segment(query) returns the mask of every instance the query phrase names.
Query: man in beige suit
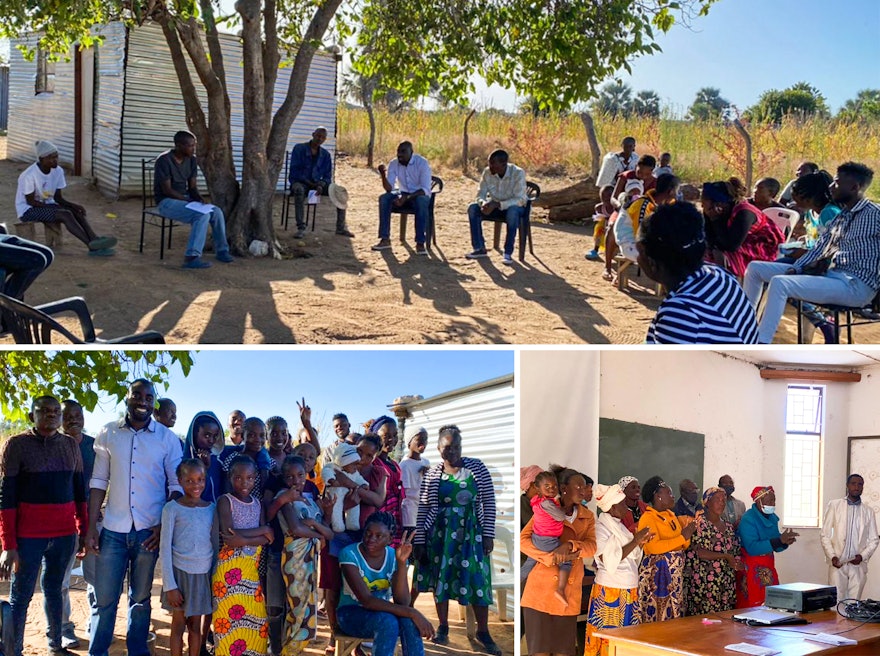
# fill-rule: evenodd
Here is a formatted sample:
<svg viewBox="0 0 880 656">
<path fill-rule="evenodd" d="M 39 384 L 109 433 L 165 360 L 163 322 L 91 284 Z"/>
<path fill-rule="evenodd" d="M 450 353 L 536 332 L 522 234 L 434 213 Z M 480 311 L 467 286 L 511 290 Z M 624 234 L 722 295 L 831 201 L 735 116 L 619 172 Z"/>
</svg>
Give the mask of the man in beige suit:
<svg viewBox="0 0 880 656">
<path fill-rule="evenodd" d="M 847 480 L 847 497 L 830 501 L 826 509 L 821 536 L 822 547 L 831 565 L 829 583 L 837 586 L 838 601 L 845 599 L 860 599 L 865 584 L 867 573 L 867 562 L 878 546 L 878 535 L 874 511 L 868 506 L 862 503 L 861 499 L 864 483 L 862 476 L 852 473 Z"/>
</svg>

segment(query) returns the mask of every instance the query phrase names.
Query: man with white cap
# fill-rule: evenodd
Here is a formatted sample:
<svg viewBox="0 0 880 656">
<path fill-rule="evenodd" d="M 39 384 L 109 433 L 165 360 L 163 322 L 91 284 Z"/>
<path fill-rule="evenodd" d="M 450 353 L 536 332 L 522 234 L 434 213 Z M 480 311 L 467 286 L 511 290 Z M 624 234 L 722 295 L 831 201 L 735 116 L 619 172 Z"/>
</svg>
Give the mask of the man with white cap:
<svg viewBox="0 0 880 656">
<path fill-rule="evenodd" d="M 42 140 L 35 143 L 36 162 L 23 171 L 19 177 L 15 200 L 16 213 L 20 222 L 62 223 L 70 233 L 88 247 L 90 255 L 103 256 L 114 255 L 113 247 L 117 242 L 116 238 L 107 236 L 98 236 L 87 221 L 85 208 L 63 198 L 61 190 L 67 186 L 63 169 L 58 165 L 59 157 L 57 147 L 49 141 Z"/>
</svg>

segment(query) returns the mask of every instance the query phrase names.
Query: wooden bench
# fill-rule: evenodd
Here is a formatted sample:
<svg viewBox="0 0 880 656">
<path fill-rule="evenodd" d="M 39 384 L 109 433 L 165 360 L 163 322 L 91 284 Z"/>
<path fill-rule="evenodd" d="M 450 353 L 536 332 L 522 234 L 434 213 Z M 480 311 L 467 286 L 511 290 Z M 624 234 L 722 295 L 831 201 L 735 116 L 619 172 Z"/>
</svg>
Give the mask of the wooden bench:
<svg viewBox="0 0 880 656">
<path fill-rule="evenodd" d="M 335 656 L 349 656 L 363 643 L 368 641 L 370 639 L 350 636 L 342 634 L 337 631 L 333 635 Z"/>
<path fill-rule="evenodd" d="M 63 225 L 59 222 L 50 223 L 40 222 L 21 222 L 13 225 L 15 231 L 18 236 L 32 241 L 36 241 L 36 225 L 43 225 L 44 241 L 47 246 L 53 250 L 60 249 L 63 245 Z"/>
<path fill-rule="evenodd" d="M 618 289 L 625 292 L 629 290 L 629 283 L 633 275 L 639 275 L 639 268 L 636 263 L 622 255 L 618 254 L 613 258 L 616 274 L 616 281 Z M 651 279 L 650 283 L 653 287 L 655 295 L 661 298 L 665 296 L 666 291 L 662 284 L 656 282 Z"/>
</svg>

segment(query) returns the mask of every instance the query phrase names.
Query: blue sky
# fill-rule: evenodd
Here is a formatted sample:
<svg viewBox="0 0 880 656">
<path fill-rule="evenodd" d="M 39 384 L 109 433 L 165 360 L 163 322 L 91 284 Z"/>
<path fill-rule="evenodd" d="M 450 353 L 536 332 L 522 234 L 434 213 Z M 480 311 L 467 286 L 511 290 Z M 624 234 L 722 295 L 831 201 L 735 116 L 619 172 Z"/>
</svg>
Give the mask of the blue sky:
<svg viewBox="0 0 880 656">
<path fill-rule="evenodd" d="M 267 418 L 273 415 L 285 416 L 292 430 L 299 430 L 297 401 L 305 398 L 313 413 L 313 423 L 321 428 L 321 439 L 332 433 L 331 418 L 337 412 L 346 412 L 353 425 L 388 412 L 387 405 L 401 395 L 418 394 L 428 397 L 514 372 L 514 355 L 510 349 L 449 350 L 443 349 L 380 350 L 320 349 L 275 350 L 238 348 L 231 350 L 204 350 L 195 354 L 195 366 L 185 379 L 176 366 L 167 391 L 157 390 L 160 396 L 167 395 L 176 402 L 179 420 L 173 430 L 184 435 L 195 412 L 206 410 L 214 411 L 225 424 L 228 413 L 237 408 L 252 416 Z M 124 406 L 106 402 L 86 415 L 86 431 L 94 434 L 101 425 L 115 419 Z"/>
</svg>

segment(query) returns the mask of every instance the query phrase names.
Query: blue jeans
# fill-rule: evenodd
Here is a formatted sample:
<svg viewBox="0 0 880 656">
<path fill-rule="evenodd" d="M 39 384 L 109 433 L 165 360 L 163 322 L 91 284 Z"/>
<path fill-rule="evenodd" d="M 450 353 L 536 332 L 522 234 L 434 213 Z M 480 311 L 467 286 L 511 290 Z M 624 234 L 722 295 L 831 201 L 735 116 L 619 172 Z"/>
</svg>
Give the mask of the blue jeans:
<svg viewBox="0 0 880 656">
<path fill-rule="evenodd" d="M 77 538 L 76 534 L 53 538 L 18 538 L 19 571 L 12 575 L 9 600 L 12 608 L 12 615 L 15 634 L 15 656 L 21 656 L 23 649 L 23 640 L 28 608 L 34 592 L 41 565 L 43 569 L 41 584 L 45 600 L 44 605 L 48 627 L 49 649 L 57 649 L 61 647 L 62 598 L 61 592 L 65 571 L 72 555 L 75 551 Z"/>
<path fill-rule="evenodd" d="M 411 213 L 415 214 L 416 244 L 422 244 L 426 243 L 426 229 L 430 204 L 430 195 L 417 196 L 409 200 L 399 208 L 393 208 L 393 201 L 398 197 L 394 193 L 388 192 L 379 197 L 379 239 L 390 239 L 390 229 L 392 208 L 396 211 L 403 213 Z"/>
<path fill-rule="evenodd" d="M 70 596 L 69 594 L 71 573 L 76 561 L 76 552 L 72 553 L 63 577 L 61 589 L 62 601 L 62 616 L 61 633 L 62 637 L 71 638 L 75 638 L 75 624 L 70 620 L 71 610 Z M 43 581 L 41 579 L 41 590 L 44 596 L 44 610 L 48 618 L 50 610 Z M 51 637 L 49 628 L 47 628 L 47 636 Z"/>
<path fill-rule="evenodd" d="M 483 215 L 480 205 L 473 202 L 468 208 L 468 215 L 472 246 L 475 251 L 486 249 L 482 226 L 483 220 L 491 220 L 500 219 L 505 221 L 507 225 L 507 232 L 503 252 L 509 256 L 513 253 L 518 226 L 526 208 L 514 205 L 504 210 L 497 209 L 487 215 Z"/>
<path fill-rule="evenodd" d="M 206 239 L 209 223 L 212 229 L 215 254 L 228 253 L 229 249 L 226 234 L 225 218 L 222 209 L 215 207 L 212 212 L 204 214 L 185 208 L 189 201 L 166 198 L 158 203 L 157 210 L 165 217 L 181 223 L 191 224 L 191 230 L 185 254 L 186 257 L 200 257 L 202 253 Z"/>
<path fill-rule="evenodd" d="M 124 579 L 127 573 L 129 582 L 128 597 L 129 602 L 128 617 L 127 650 L 129 656 L 149 656 L 147 641 L 150 624 L 150 595 L 158 551 L 146 551 L 141 544 L 153 533 L 148 529 L 120 533 L 104 529 L 100 533 L 100 550 L 96 562 L 96 570 L 99 574 L 93 586 L 94 596 L 90 626 L 89 656 L 108 656 L 108 650 L 112 641 L 117 611 Z"/>
<path fill-rule="evenodd" d="M 354 637 L 371 638 L 373 642 L 372 656 L 393 656 L 399 638 L 404 656 L 424 656 L 424 646 L 420 633 L 412 620 L 381 611 L 370 611 L 356 605 L 345 605 L 337 609 L 337 618 L 340 629 L 347 635 Z"/>
</svg>

